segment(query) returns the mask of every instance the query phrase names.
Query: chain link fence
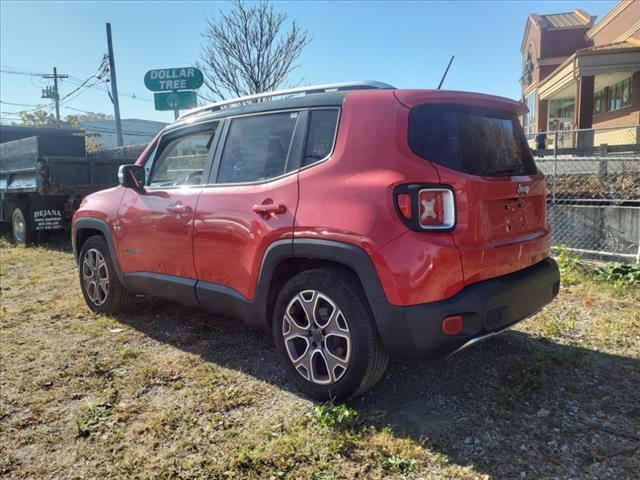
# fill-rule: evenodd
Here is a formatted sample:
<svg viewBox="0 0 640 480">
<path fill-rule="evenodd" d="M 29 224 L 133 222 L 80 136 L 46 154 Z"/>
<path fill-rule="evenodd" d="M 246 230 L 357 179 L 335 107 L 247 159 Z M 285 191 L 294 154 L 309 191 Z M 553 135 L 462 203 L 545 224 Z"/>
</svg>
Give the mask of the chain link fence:
<svg viewBox="0 0 640 480">
<path fill-rule="evenodd" d="M 632 261 L 640 262 L 640 125 L 611 128 L 541 132 L 527 136 L 531 146 L 538 166 L 546 175 L 548 216 L 552 232 L 552 246 L 562 245 L 588 258 L 603 260 Z"/>
</svg>

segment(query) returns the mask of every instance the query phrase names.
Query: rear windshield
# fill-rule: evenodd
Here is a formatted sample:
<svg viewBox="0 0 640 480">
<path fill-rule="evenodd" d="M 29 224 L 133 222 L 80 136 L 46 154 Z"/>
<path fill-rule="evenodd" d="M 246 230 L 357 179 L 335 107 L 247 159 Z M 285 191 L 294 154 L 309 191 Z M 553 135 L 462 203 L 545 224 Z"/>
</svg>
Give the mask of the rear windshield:
<svg viewBox="0 0 640 480">
<path fill-rule="evenodd" d="M 409 145 L 416 154 L 431 161 L 456 170 L 476 175 L 488 176 L 531 175 L 537 171 L 531 152 L 515 114 L 459 105 L 436 105 L 430 104 L 415 107 L 410 111 L 409 124 Z"/>
</svg>

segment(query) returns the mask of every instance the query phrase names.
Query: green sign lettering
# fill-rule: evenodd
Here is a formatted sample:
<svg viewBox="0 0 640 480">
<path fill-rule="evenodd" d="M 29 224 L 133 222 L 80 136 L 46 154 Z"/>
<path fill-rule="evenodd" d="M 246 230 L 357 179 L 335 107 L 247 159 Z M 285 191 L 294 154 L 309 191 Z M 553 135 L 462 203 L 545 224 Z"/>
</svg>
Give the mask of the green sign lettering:
<svg viewBox="0 0 640 480">
<path fill-rule="evenodd" d="M 204 80 L 202 72 L 198 69 L 193 67 L 178 68 L 158 69 L 148 71 L 145 75 L 144 80 L 145 86 L 150 90 L 155 92 L 159 91 L 184 90 L 196 89 L 203 85 Z"/>
</svg>

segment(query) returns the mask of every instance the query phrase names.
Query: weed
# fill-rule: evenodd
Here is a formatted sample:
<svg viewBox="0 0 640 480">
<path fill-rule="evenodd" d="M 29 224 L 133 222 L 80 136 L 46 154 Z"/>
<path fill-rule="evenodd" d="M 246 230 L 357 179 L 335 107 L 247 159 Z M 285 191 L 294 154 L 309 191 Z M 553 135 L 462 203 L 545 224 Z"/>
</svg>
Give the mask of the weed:
<svg viewBox="0 0 640 480">
<path fill-rule="evenodd" d="M 541 315 L 540 323 L 543 339 L 548 340 L 573 330 L 576 328 L 577 322 L 579 315 L 577 310 L 572 309 L 565 317 L 553 313 L 549 311 L 545 311 Z"/>
<path fill-rule="evenodd" d="M 323 428 L 334 428 L 342 430 L 348 430 L 353 429 L 357 421 L 358 415 L 357 410 L 350 408 L 343 404 L 334 405 L 330 403 L 326 403 L 324 404 L 315 406 L 311 412 L 310 416 L 314 424 Z"/>
<path fill-rule="evenodd" d="M 580 259 L 579 255 L 570 252 L 566 245 L 561 244 L 556 249 L 557 258 L 561 276 L 561 281 L 564 286 L 570 286 L 579 283 L 580 279 Z"/>
<path fill-rule="evenodd" d="M 548 374 L 549 369 L 546 361 L 544 355 L 535 352 L 532 364 L 522 372 L 522 379 L 521 384 L 524 391 L 539 391 L 548 389 L 550 383 L 549 372 Z"/>
<path fill-rule="evenodd" d="M 113 407 L 109 402 L 93 406 L 86 411 L 81 417 L 80 419 L 76 420 L 76 424 L 77 430 L 76 437 L 80 438 L 85 437 L 89 437 L 93 431 L 97 430 L 100 424 L 106 420 L 110 414 Z"/>
<path fill-rule="evenodd" d="M 113 370 L 108 363 L 101 359 L 93 355 L 93 370 L 95 375 L 99 377 L 103 377 L 110 380 L 113 376 Z"/>
<path fill-rule="evenodd" d="M 390 456 L 384 457 L 382 463 L 384 470 L 394 473 L 398 474 L 403 477 L 410 475 L 418 462 L 414 459 L 406 458 L 397 454 L 395 454 Z"/>
<path fill-rule="evenodd" d="M 122 360 L 133 359 L 137 358 L 139 354 L 138 351 L 130 347 L 125 347 L 120 350 L 119 355 Z"/>
<path fill-rule="evenodd" d="M 15 455 L 12 454 L 7 457 L 0 459 L 0 476 L 11 472 L 15 467 L 19 466 L 21 462 Z"/>
<path fill-rule="evenodd" d="M 604 265 L 596 269 L 595 278 L 600 281 L 612 283 L 617 286 L 640 285 L 640 264 L 629 264 L 614 262 L 609 262 Z"/>
<path fill-rule="evenodd" d="M 556 353 L 553 357 L 556 361 L 562 365 L 569 365 L 574 366 L 578 364 L 585 355 L 585 350 L 581 348 L 574 346 L 565 346 L 560 352 Z"/>
<path fill-rule="evenodd" d="M 338 477 L 332 472 L 328 470 L 324 470 L 324 471 L 315 472 L 310 476 L 311 480 L 336 480 L 340 477 Z"/>
</svg>

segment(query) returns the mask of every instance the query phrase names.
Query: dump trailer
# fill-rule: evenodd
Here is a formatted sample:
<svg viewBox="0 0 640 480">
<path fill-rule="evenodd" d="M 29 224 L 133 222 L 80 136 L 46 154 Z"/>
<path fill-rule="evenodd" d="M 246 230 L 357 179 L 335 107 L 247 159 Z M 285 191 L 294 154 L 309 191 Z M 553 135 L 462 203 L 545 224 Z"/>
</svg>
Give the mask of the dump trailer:
<svg viewBox="0 0 640 480">
<path fill-rule="evenodd" d="M 73 213 L 78 207 L 82 198 L 88 194 L 118 184 L 117 171 L 121 164 L 135 162 L 133 149 L 107 154 L 87 154 L 85 150 L 85 139 L 83 134 L 52 134 L 48 133 L 0 143 L 0 221 L 11 222 L 12 237 L 16 243 L 30 243 L 43 239 L 49 232 L 69 229 Z"/>
</svg>

